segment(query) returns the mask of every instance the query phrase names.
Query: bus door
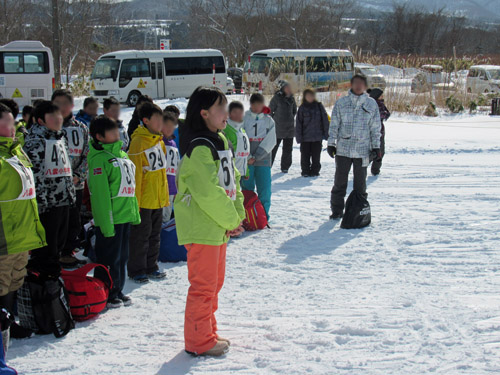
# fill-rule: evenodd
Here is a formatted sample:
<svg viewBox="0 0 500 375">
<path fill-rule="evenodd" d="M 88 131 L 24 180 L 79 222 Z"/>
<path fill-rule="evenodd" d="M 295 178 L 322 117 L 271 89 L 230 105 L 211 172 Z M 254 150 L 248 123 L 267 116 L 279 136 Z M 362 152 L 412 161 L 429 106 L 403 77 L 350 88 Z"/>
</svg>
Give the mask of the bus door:
<svg viewBox="0 0 500 375">
<path fill-rule="evenodd" d="M 151 78 L 152 76 L 154 94 L 156 98 L 164 98 L 165 96 L 164 84 L 163 63 L 162 61 L 158 61 L 156 62 L 151 62 Z"/>
</svg>

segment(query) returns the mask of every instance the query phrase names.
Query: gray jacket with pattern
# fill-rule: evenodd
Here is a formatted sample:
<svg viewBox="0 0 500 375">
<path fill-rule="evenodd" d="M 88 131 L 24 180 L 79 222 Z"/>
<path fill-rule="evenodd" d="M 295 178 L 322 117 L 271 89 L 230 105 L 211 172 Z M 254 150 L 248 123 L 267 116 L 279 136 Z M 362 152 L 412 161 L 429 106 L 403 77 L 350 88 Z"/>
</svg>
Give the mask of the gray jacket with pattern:
<svg viewBox="0 0 500 375">
<path fill-rule="evenodd" d="M 39 124 L 34 124 L 31 129 L 25 140 L 24 150 L 29 157 L 33 165 L 32 169 L 35 180 L 36 196 L 39 212 L 43 213 L 51 208 L 64 206 L 68 205 L 73 206 L 75 203 L 75 187 L 74 187 L 70 164 L 68 162 L 69 175 L 56 177 L 57 173 L 61 173 L 60 169 L 54 174 L 54 170 L 59 168 L 51 168 L 50 160 L 46 160 L 46 155 L 52 155 L 59 165 L 61 162 L 62 158 L 67 157 L 67 142 L 63 131 L 53 131 Z M 62 152 L 62 148 L 57 148 L 54 153 L 48 147 L 48 142 L 54 144 L 50 141 L 60 141 L 61 146 L 66 148 L 66 156 Z M 52 162 L 54 167 L 56 162 Z"/>
<path fill-rule="evenodd" d="M 358 96 L 349 91 L 348 95 L 339 99 L 336 103 L 333 109 L 331 119 L 329 133 L 328 145 L 336 146 L 337 150 L 337 155 L 352 158 L 360 158 L 368 160 L 370 153 L 372 149 L 380 148 L 381 124 L 378 106 L 375 100 L 365 93 Z"/>
</svg>

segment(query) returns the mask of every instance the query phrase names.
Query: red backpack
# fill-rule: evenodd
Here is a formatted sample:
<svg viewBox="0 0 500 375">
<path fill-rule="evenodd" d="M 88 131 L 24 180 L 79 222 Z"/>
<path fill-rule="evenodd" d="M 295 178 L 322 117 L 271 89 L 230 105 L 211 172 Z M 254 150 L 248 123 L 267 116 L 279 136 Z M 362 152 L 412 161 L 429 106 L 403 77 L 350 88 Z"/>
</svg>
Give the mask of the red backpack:
<svg viewBox="0 0 500 375">
<path fill-rule="evenodd" d="M 113 284 L 108 268 L 103 265 L 91 263 L 73 271 L 62 270 L 61 274 L 67 291 L 69 296 L 69 303 L 72 316 L 75 321 L 84 321 L 94 317 L 105 309 L 110 290 Z M 94 269 L 99 270 L 99 274 L 102 275 L 105 280 L 95 277 L 87 276 L 88 273 Z"/>
<path fill-rule="evenodd" d="M 266 213 L 264 208 L 257 195 L 254 191 L 244 190 L 242 192 L 244 196 L 244 205 L 246 213 L 246 218 L 243 222 L 244 229 L 248 231 L 253 231 L 263 229 L 268 226 L 268 222 Z"/>
</svg>

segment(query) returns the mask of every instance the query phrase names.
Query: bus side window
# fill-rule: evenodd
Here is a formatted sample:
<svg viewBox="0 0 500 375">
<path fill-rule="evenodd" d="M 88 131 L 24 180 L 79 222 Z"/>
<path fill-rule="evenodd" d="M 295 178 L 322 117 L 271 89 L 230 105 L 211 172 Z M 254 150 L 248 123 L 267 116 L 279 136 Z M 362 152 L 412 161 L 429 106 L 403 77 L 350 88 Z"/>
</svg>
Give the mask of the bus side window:
<svg viewBox="0 0 500 375">
<path fill-rule="evenodd" d="M 151 63 L 151 77 L 152 79 L 156 79 L 156 63 Z"/>
<path fill-rule="evenodd" d="M 23 73 L 22 53 L 4 53 L 3 56 L 4 73 Z"/>
</svg>

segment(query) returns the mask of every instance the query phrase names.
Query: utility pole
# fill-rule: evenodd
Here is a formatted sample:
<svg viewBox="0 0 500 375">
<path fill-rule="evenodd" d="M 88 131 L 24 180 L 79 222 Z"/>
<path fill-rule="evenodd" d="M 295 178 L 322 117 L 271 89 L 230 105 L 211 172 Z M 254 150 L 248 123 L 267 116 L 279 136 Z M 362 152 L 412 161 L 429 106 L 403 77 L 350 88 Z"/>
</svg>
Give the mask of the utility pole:
<svg viewBox="0 0 500 375">
<path fill-rule="evenodd" d="M 52 8 L 52 23 L 53 47 L 52 49 L 54 61 L 55 87 L 57 88 L 61 87 L 61 54 L 60 37 L 59 13 L 58 0 L 51 0 Z"/>
</svg>

